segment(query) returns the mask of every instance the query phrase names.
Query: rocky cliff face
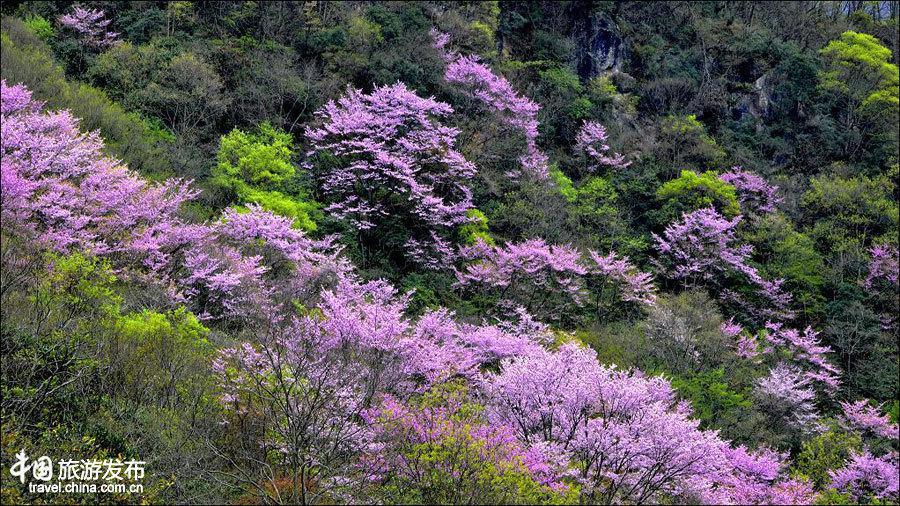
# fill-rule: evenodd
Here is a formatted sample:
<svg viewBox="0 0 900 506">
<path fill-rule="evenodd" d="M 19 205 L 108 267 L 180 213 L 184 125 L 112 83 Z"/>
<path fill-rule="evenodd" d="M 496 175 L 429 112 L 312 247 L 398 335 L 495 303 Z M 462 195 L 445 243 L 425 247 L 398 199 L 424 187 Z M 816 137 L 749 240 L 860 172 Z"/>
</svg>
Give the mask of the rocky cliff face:
<svg viewBox="0 0 900 506">
<path fill-rule="evenodd" d="M 625 45 L 616 25 L 603 14 L 596 13 L 587 17 L 581 27 L 578 46 L 578 72 L 580 77 L 586 81 L 608 71 L 620 71 L 625 54 Z"/>
<path fill-rule="evenodd" d="M 751 91 L 744 95 L 733 112 L 735 119 L 740 119 L 748 115 L 758 119 L 765 119 L 769 116 L 773 99 L 772 92 L 771 73 L 767 72 L 754 81 Z"/>
</svg>

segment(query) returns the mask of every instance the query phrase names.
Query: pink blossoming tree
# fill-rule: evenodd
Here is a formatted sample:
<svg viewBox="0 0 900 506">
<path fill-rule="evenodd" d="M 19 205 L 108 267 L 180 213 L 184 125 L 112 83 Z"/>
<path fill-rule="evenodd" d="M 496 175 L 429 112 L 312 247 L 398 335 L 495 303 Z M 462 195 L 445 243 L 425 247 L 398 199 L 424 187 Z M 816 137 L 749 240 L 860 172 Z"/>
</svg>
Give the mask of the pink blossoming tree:
<svg viewBox="0 0 900 506">
<path fill-rule="evenodd" d="M 782 280 L 765 280 L 750 263 L 751 246 L 739 243 L 736 237 L 736 228 L 741 219 L 740 215 L 729 221 L 712 208 L 705 208 L 684 214 L 680 220 L 667 226 L 662 236 L 653 235 L 659 256 L 654 262 L 663 275 L 686 286 L 705 286 L 716 292 L 723 301 L 745 309 L 749 316 L 762 322 L 768 319 L 783 319 L 793 316 L 789 307 L 790 296 L 781 289 Z M 732 280 L 749 284 L 752 297 L 730 290 Z"/>
<path fill-rule="evenodd" d="M 418 96 L 401 83 L 377 88 L 370 95 L 351 88 L 340 100 L 328 102 L 317 114 L 320 124 L 307 130 L 311 146 L 312 168 L 319 176 L 322 190 L 330 202 L 325 211 L 350 225 L 356 232 L 361 250 L 373 248 L 405 252 L 407 260 L 431 267 L 445 266 L 453 257 L 452 242 L 456 228 L 469 222 L 467 212 L 472 208 L 470 182 L 476 170 L 455 148 L 457 130 L 440 124 L 440 120 L 453 111 L 447 104 Z M 396 237 L 404 237 L 399 243 L 391 242 Z"/>
<path fill-rule="evenodd" d="M 620 257 L 614 252 L 604 256 L 592 251 L 586 258 L 575 248 L 565 245 L 549 245 L 539 238 L 518 243 L 510 243 L 500 246 L 490 246 L 481 241 L 461 250 L 461 257 L 466 263 L 457 273 L 457 286 L 495 299 L 500 309 L 508 312 L 520 306 L 540 320 L 558 322 L 573 318 L 579 310 L 589 307 L 606 314 L 616 305 L 622 302 L 640 305 L 652 305 L 655 301 L 655 289 L 650 275 L 639 271 L 626 257 Z"/>
<path fill-rule="evenodd" d="M 749 215 L 760 215 L 773 212 L 777 204 L 783 201 L 778 194 L 778 188 L 768 183 L 760 176 L 751 172 L 741 170 L 740 167 L 735 167 L 719 176 L 721 180 L 735 187 L 742 212 Z"/>
<path fill-rule="evenodd" d="M 86 9 L 76 5 L 71 13 L 60 16 L 59 19 L 60 27 L 74 31 L 80 39 L 82 44 L 90 48 L 99 50 L 107 47 L 116 42 L 118 34 L 108 30 L 110 20 L 105 18 L 105 14 L 103 10 L 90 9 Z"/>
<path fill-rule="evenodd" d="M 605 127 L 598 122 L 590 121 L 585 121 L 578 133 L 576 137 L 576 149 L 584 154 L 587 160 L 587 168 L 588 172 L 599 172 L 602 168 L 607 167 L 614 169 L 626 169 L 630 164 L 630 162 L 626 162 L 624 156 L 618 153 L 609 153 L 610 147 L 608 144 L 608 135 Z"/>
<path fill-rule="evenodd" d="M 519 159 L 521 170 L 512 172 L 508 175 L 515 178 L 522 175 L 542 181 L 549 180 L 548 157 L 537 147 L 538 127 L 537 114 L 540 109 L 539 105 L 528 98 L 518 94 L 506 78 L 497 74 L 476 55 L 463 56 L 447 48 L 450 40 L 449 35 L 432 29 L 433 46 L 440 51 L 447 65 L 444 77 L 447 82 L 458 87 L 462 91 L 482 103 L 484 107 L 496 114 L 500 120 L 524 136 L 526 144 L 525 152 Z"/>
</svg>

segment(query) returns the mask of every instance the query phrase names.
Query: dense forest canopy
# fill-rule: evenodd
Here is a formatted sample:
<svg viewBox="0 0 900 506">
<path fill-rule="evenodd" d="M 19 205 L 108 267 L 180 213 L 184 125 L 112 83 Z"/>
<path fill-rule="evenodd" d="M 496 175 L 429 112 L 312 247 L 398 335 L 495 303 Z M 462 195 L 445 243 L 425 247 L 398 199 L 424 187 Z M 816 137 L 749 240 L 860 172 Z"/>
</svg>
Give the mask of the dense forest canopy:
<svg viewBox="0 0 900 506">
<path fill-rule="evenodd" d="M 884 504 L 898 503 L 900 387 L 898 255 L 898 131 L 898 1 L 698 2 L 505 1 L 468 2 L 123 2 L 11 1 L 2 5 L 2 158 L 0 384 L 2 503 L 271 503 Z M 90 462 L 142 462 L 146 473 L 120 480 L 138 489 L 37 491 L 39 456 L 48 456 L 57 470 Z M 103 484 L 101 476 L 61 474 L 53 480 Z"/>
</svg>

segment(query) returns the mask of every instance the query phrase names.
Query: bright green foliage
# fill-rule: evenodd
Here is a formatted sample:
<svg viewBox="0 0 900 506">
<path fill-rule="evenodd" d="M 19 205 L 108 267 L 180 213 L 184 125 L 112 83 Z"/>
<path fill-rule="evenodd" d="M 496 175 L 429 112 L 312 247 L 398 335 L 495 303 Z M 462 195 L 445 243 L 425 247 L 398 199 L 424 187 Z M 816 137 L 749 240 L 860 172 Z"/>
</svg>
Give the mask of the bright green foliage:
<svg viewBox="0 0 900 506">
<path fill-rule="evenodd" d="M 213 172 L 214 182 L 233 193 L 241 203 L 255 203 L 272 212 L 295 219 L 294 226 L 309 231 L 317 229 L 313 217 L 317 207 L 315 203 L 306 199 L 303 192 L 298 190 L 298 174 L 291 160 L 295 152 L 290 134 L 263 122 L 254 133 L 235 129 L 221 138 L 218 156 L 218 164 Z"/>
<path fill-rule="evenodd" d="M 827 70 L 821 74 L 821 85 L 823 89 L 847 95 L 852 106 L 867 114 L 896 113 L 900 100 L 898 96 L 898 85 L 900 81 L 897 65 L 891 62 L 892 58 L 891 50 L 884 46 L 874 37 L 868 34 L 849 31 L 842 33 L 839 39 L 831 41 L 821 52 L 828 62 Z"/>
<path fill-rule="evenodd" d="M 832 489 L 827 489 L 821 492 L 814 504 L 826 506 L 841 505 L 848 505 L 857 504 L 850 493 L 840 493 Z"/>
<path fill-rule="evenodd" d="M 163 313 L 146 310 L 121 317 L 116 324 L 118 337 L 115 348 L 110 351 L 117 356 L 111 357 L 111 362 L 121 367 L 121 383 L 128 386 L 127 392 L 138 397 L 149 396 L 165 405 L 170 405 L 177 400 L 195 402 L 197 397 L 186 395 L 198 393 L 198 387 L 202 386 L 205 366 L 209 362 L 214 348 L 207 338 L 208 331 L 193 314 L 182 307 L 176 310 Z"/>
<path fill-rule="evenodd" d="M 619 206 L 619 193 L 607 178 L 596 176 L 582 181 L 578 186 L 570 190 L 564 185 L 560 187 L 560 191 L 568 195 L 570 217 L 574 220 L 580 236 L 586 239 L 595 238 L 599 246 L 606 250 L 615 250 L 623 254 L 628 254 L 641 249 L 641 241 L 631 232 Z"/>
<path fill-rule="evenodd" d="M 24 21 L 25 24 L 32 33 L 43 41 L 47 41 L 53 37 L 55 33 L 53 26 L 48 20 L 41 16 L 37 15 L 27 17 Z"/>
<path fill-rule="evenodd" d="M 871 35 L 847 30 L 838 39 L 832 41 L 820 52 L 825 61 L 825 68 L 819 76 L 821 90 L 834 99 L 834 110 L 841 128 L 839 141 L 836 146 L 840 155 L 849 159 L 862 159 L 869 154 L 873 155 L 872 164 L 881 165 L 895 161 L 898 153 L 898 112 L 900 108 L 898 67 L 893 60 L 891 51 Z M 896 20 L 892 31 L 896 32 Z"/>
<path fill-rule="evenodd" d="M 460 227 L 459 232 L 462 243 L 470 245 L 475 244 L 479 239 L 490 246 L 496 243 L 489 233 L 488 220 L 484 213 L 476 208 L 468 209 L 466 214 L 472 221 Z"/>
<path fill-rule="evenodd" d="M 660 215 L 661 224 L 669 223 L 680 218 L 682 214 L 711 206 L 728 218 L 733 218 L 741 213 L 734 186 L 720 180 L 715 172 L 709 171 L 699 174 L 690 170 L 682 170 L 679 178 L 666 182 L 656 191 L 656 197 L 662 204 Z"/>
<path fill-rule="evenodd" d="M 832 429 L 803 443 L 802 448 L 796 459 L 794 471 L 810 478 L 817 488 L 822 488 L 830 482 L 829 471 L 839 469 L 849 459 L 851 451 L 861 451 L 861 440 L 858 435 L 842 431 L 838 429 Z"/>
<path fill-rule="evenodd" d="M 573 203 L 573 213 L 581 219 L 595 226 L 600 226 L 618 213 L 616 206 L 618 194 L 608 180 L 601 177 L 593 177 L 580 184 L 575 190 L 575 197 Z"/>
<path fill-rule="evenodd" d="M 292 148 L 292 141 L 289 134 L 275 129 L 269 124 L 265 123 L 260 126 L 258 133 L 249 133 L 236 129 L 221 138 L 218 159 L 218 167 L 221 177 L 260 187 L 269 188 L 281 185 L 296 172 L 291 164 Z"/>
<path fill-rule="evenodd" d="M 872 178 L 865 176 L 858 176 L 849 178 L 821 176 L 811 179 L 811 188 L 802 196 L 802 203 L 810 229 L 809 233 L 823 251 L 837 250 L 842 251 L 854 246 L 859 247 L 868 245 L 874 242 L 896 240 L 900 213 L 896 200 L 893 195 L 896 190 L 896 184 L 887 176 L 879 176 Z"/>
<path fill-rule="evenodd" d="M 66 256 L 55 254 L 48 254 L 46 261 L 50 268 L 49 273 L 43 278 L 33 298 L 36 300 L 45 299 L 59 304 L 71 312 L 84 312 L 96 317 L 101 315 L 114 316 L 118 313 L 122 298 L 113 291 L 112 285 L 117 281 L 108 262 L 85 256 L 77 252 Z M 95 321 L 85 321 L 86 325 L 96 323 Z"/>
<path fill-rule="evenodd" d="M 675 388 L 682 396 L 690 401 L 696 415 L 707 427 L 722 427 L 730 423 L 734 423 L 742 416 L 743 412 L 751 407 L 751 402 L 741 394 L 731 389 L 725 380 L 725 371 L 722 367 L 715 369 L 701 372 L 687 378 L 673 378 L 672 383 Z"/>
<path fill-rule="evenodd" d="M 550 170 L 550 175 L 560 193 L 568 202 L 573 203 L 577 200 L 577 193 L 574 188 L 573 181 L 560 170 L 557 166 L 552 166 Z"/>
</svg>

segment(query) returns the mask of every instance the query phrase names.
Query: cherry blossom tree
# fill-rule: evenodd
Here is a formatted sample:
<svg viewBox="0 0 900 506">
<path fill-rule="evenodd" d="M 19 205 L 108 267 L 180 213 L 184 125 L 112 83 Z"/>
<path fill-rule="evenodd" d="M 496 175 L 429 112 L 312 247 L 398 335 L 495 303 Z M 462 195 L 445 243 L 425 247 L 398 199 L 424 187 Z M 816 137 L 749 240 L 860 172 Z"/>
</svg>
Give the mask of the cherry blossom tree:
<svg viewBox="0 0 900 506">
<path fill-rule="evenodd" d="M 47 247 L 62 252 L 77 249 L 123 259 L 142 252 L 141 258 L 152 257 L 160 239 L 186 227 L 175 215 L 181 204 L 197 195 L 188 181 L 172 179 L 156 184 L 145 181 L 118 162 L 102 154 L 103 144 L 98 133 L 80 133 L 78 122 L 68 111 L 44 112 L 42 103 L 31 100 L 31 93 L 23 85 L 9 86 L 2 80 L 2 153 L 4 226 L 13 226 L 32 235 Z"/>
<path fill-rule="evenodd" d="M 896 503 L 898 499 L 898 489 L 900 489 L 900 476 L 897 471 L 900 466 L 900 459 L 895 451 L 880 457 L 875 457 L 867 451 L 853 454 L 849 463 L 840 469 L 830 472 L 831 480 L 831 487 L 841 492 L 849 492 L 852 498 L 858 502 L 869 501 L 872 497 L 891 503 Z"/>
<path fill-rule="evenodd" d="M 743 214 L 760 215 L 773 212 L 778 204 L 783 200 L 778 194 L 778 188 L 767 183 L 765 179 L 756 174 L 743 170 L 739 167 L 733 167 L 731 171 L 720 174 L 719 179 L 735 187 Z"/>
<path fill-rule="evenodd" d="M 839 418 L 844 427 L 850 430 L 857 431 L 864 435 L 884 438 L 896 442 L 900 436 L 900 430 L 897 423 L 892 423 L 887 415 L 882 414 L 877 407 L 873 406 L 867 400 L 863 399 L 852 402 L 840 402 L 843 413 Z"/>
<path fill-rule="evenodd" d="M 510 243 L 503 246 L 489 246 L 480 240 L 473 246 L 463 248 L 460 253 L 461 257 L 468 262 L 457 274 L 458 286 L 484 291 L 496 299 L 501 308 L 510 311 L 520 305 L 540 320 L 560 320 L 565 310 L 585 304 L 587 294 L 582 278 L 588 271 L 580 262 L 581 254 L 572 247 L 563 245 L 549 245 L 539 238 L 516 244 Z"/>
<path fill-rule="evenodd" d="M 492 503 L 539 502 L 560 500 L 574 492 L 573 487 L 563 482 L 553 460 L 546 457 L 537 447 L 526 449 L 507 426 L 486 423 L 481 406 L 471 402 L 464 387 L 452 383 L 438 386 L 419 398 L 404 402 L 391 395 L 386 396 L 378 407 L 364 414 L 373 427 L 374 439 L 370 452 L 363 457 L 363 465 L 370 478 L 381 486 L 381 491 L 397 491 L 386 499 L 390 502 L 416 502 L 461 504 L 474 500 Z"/>
<path fill-rule="evenodd" d="M 373 401 L 398 380 L 399 346 L 396 337 L 406 331 L 408 324 L 402 314 L 406 301 L 384 282 L 358 283 L 344 279 L 335 289 L 324 294 L 318 311 L 305 316 L 286 319 L 273 314 L 259 330 L 253 343 L 248 342 L 222 351 L 213 367 L 219 375 L 227 425 L 243 431 L 240 436 L 250 444 L 240 454 L 228 455 L 234 449 L 224 448 L 219 451 L 232 460 L 246 459 L 259 452 L 264 455 L 273 451 L 281 455 L 271 476 L 287 475 L 292 483 L 290 502 L 308 504 L 349 494 L 363 479 L 356 468 L 355 457 L 363 451 L 371 437 L 368 425 L 362 421 L 363 411 L 373 406 Z M 254 474 L 256 466 L 249 466 L 244 479 L 249 483 L 257 483 L 260 478 Z"/>
<path fill-rule="evenodd" d="M 869 272 L 862 286 L 871 291 L 873 300 L 881 313 L 882 327 L 889 332 L 896 332 L 898 324 L 898 311 L 900 311 L 900 283 L 897 282 L 900 275 L 900 255 L 897 247 L 887 244 L 881 244 L 870 248 L 871 260 L 869 264 Z"/>
<path fill-rule="evenodd" d="M 579 309 L 591 307 L 605 314 L 618 304 L 653 305 L 656 297 L 651 275 L 640 271 L 625 257 L 619 257 L 614 251 L 604 256 L 589 250 L 587 257 L 569 245 L 549 245 L 541 239 L 533 239 L 518 243 L 509 243 L 499 246 L 490 246 L 482 241 L 461 249 L 460 256 L 466 263 L 457 273 L 457 287 L 492 297 L 507 314 L 521 306 L 540 320 L 558 322 L 573 318 Z"/>
<path fill-rule="evenodd" d="M 587 166 L 588 172 L 599 172 L 603 167 L 607 167 L 615 169 L 626 169 L 630 164 L 630 162 L 626 162 L 624 156 L 618 153 L 609 153 L 610 147 L 608 144 L 608 135 L 605 127 L 598 122 L 590 121 L 585 121 L 578 133 L 576 137 L 576 149 L 583 152 L 588 162 Z"/>
<path fill-rule="evenodd" d="M 500 373 L 490 378 L 487 388 L 489 399 L 489 416 L 497 423 L 514 427 L 518 438 L 528 444 L 550 445 L 567 455 L 574 466 L 586 500 L 600 503 L 649 502 L 664 494 L 677 497 L 698 494 L 712 485 L 724 465 L 726 444 L 713 432 L 699 430 L 697 421 L 689 418 L 689 407 L 677 402 L 670 384 L 662 378 L 648 378 L 638 373 L 621 372 L 598 364 L 594 352 L 573 344 L 564 344 L 558 351 L 505 360 Z"/>
<path fill-rule="evenodd" d="M 810 381 L 796 368 L 784 363 L 780 363 L 770 370 L 768 375 L 757 380 L 754 389 L 754 397 L 759 408 L 770 417 L 777 428 L 787 428 L 793 435 L 801 436 L 821 432 L 823 428 L 820 422 L 820 416 L 815 405 L 815 392 L 810 385 Z"/>
<path fill-rule="evenodd" d="M 738 356 L 756 363 L 767 362 L 771 365 L 776 365 L 787 358 L 791 360 L 791 366 L 801 373 L 806 380 L 827 398 L 832 398 L 837 392 L 840 385 L 841 371 L 827 359 L 832 350 L 830 347 L 822 345 L 818 337 L 819 333 L 807 326 L 802 332 L 778 322 L 767 322 L 762 330 L 756 334 L 745 329 L 732 318 L 723 324 L 722 329 L 723 333 L 734 340 L 735 350 Z"/>
<path fill-rule="evenodd" d="M 481 103 L 489 110 L 497 114 L 501 121 L 522 134 L 526 142 L 526 149 L 519 159 L 521 171 L 512 171 L 508 175 L 514 178 L 524 176 L 543 181 L 549 180 L 548 158 L 537 146 L 538 128 L 537 114 L 540 109 L 539 105 L 516 91 L 506 78 L 496 73 L 476 55 L 464 56 L 447 48 L 450 40 L 449 35 L 432 29 L 433 47 L 440 51 L 447 65 L 444 76 L 445 80 Z"/>
<path fill-rule="evenodd" d="M 319 294 L 321 287 L 346 274 L 349 267 L 330 240 L 312 241 L 291 227 L 291 222 L 252 205 L 245 215 L 230 208 L 216 224 L 197 224 L 184 221 L 178 212 L 182 204 L 198 195 L 187 180 L 172 179 L 159 183 L 150 183 L 103 153 L 103 143 L 96 132 L 80 133 L 77 120 L 67 111 L 46 112 L 23 86 L 8 86 L 4 80 L 0 84 L 2 95 L 2 183 L 2 222 L 4 230 L 24 235 L 46 248 L 64 253 L 76 250 L 109 259 L 119 275 L 135 282 L 153 284 L 168 295 L 170 304 L 186 304 L 201 318 L 248 318 L 266 306 L 282 306 L 271 301 L 277 293 L 279 301 L 306 300 Z"/>
<path fill-rule="evenodd" d="M 818 338 L 818 332 L 807 326 L 802 332 L 795 329 L 789 328 L 780 323 L 767 322 L 762 338 L 767 345 L 763 352 L 767 354 L 778 352 L 775 356 L 782 356 L 786 353 L 794 360 L 793 364 L 801 369 L 805 378 L 814 384 L 819 386 L 827 395 L 832 396 L 836 393 L 840 383 L 840 370 L 827 359 L 827 354 L 832 352 L 831 348 L 821 344 Z"/>
<path fill-rule="evenodd" d="M 421 98 L 399 81 L 396 85 L 377 87 L 370 95 L 351 88 L 340 100 L 328 102 L 317 114 L 320 124 L 306 131 L 311 144 L 310 167 L 319 177 L 322 191 L 329 200 L 326 210 L 334 217 L 344 221 L 356 230 L 361 248 L 384 248 L 391 251 L 405 251 L 408 260 L 432 267 L 441 267 L 453 259 L 452 245 L 454 229 L 471 221 L 466 213 L 472 208 L 470 180 L 475 174 L 475 167 L 454 148 L 458 131 L 439 122 L 453 111 L 449 105 L 430 98 Z M 398 244 L 389 241 L 396 236 L 406 237 Z"/>
<path fill-rule="evenodd" d="M 782 280 L 765 280 L 750 263 L 751 246 L 737 242 L 736 228 L 741 220 L 740 216 L 730 220 L 725 218 L 712 208 L 705 208 L 689 213 L 685 213 L 680 220 L 667 226 L 662 236 L 653 234 L 659 256 L 654 262 L 662 274 L 673 280 L 679 281 L 688 287 L 699 285 L 708 287 L 717 292 L 721 300 L 743 308 L 753 318 L 758 320 L 790 318 L 792 314 L 789 308 L 790 296 L 781 289 Z M 760 300 L 754 301 L 730 288 L 732 281 L 745 282 L 753 289 L 753 295 Z"/>
<path fill-rule="evenodd" d="M 787 454 L 778 453 L 765 448 L 750 452 L 744 445 L 725 450 L 729 465 L 732 469 L 730 473 L 724 473 L 720 483 L 720 488 L 707 497 L 710 501 L 726 504 L 812 504 L 818 498 L 808 481 L 786 477 L 787 466 Z"/>
<path fill-rule="evenodd" d="M 93 9 L 86 9 L 80 6 L 76 5 L 71 13 L 63 15 L 59 17 L 59 22 L 62 27 L 74 31 L 81 40 L 82 44 L 95 49 L 102 49 L 111 45 L 116 42 L 118 34 L 108 30 L 110 20 L 106 19 L 104 11 Z"/>
<path fill-rule="evenodd" d="M 589 250 L 589 257 L 591 261 L 589 265 L 588 286 L 594 296 L 597 305 L 609 305 L 606 293 L 611 285 L 618 292 L 615 303 L 619 300 L 642 305 L 653 305 L 656 300 L 656 289 L 653 283 L 651 274 L 639 271 L 630 261 L 627 256 L 619 257 L 614 251 L 604 256 Z"/>
</svg>

